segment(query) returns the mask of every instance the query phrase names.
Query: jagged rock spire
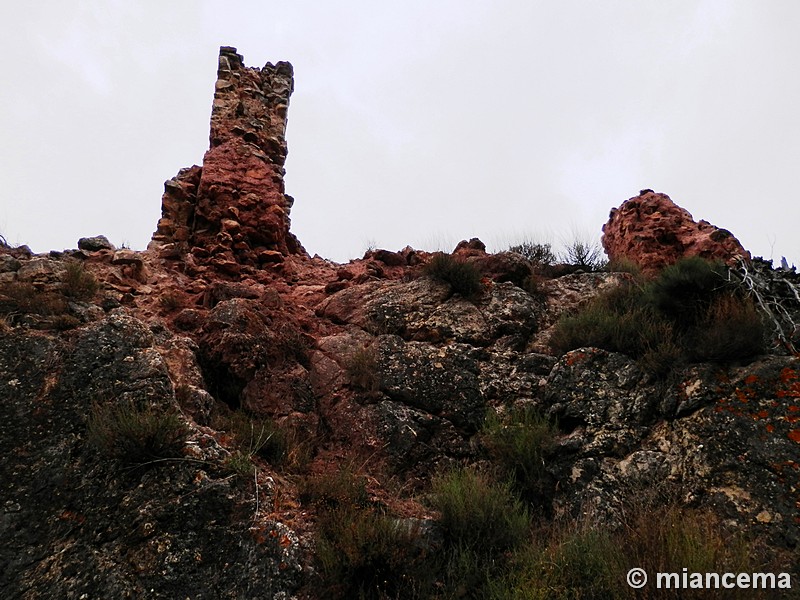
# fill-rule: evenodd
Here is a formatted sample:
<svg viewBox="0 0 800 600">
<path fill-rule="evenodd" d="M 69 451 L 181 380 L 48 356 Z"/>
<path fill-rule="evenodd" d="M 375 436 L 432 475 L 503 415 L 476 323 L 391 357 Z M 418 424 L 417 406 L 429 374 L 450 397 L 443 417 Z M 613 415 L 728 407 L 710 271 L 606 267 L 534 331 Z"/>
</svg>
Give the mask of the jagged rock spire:
<svg viewBox="0 0 800 600">
<path fill-rule="evenodd" d="M 246 67 L 242 58 L 233 47 L 221 47 L 211 117 L 210 146 L 204 157 L 203 166 L 184 169 L 174 178 L 166 182 L 162 205 L 162 216 L 150 247 L 161 247 L 166 254 L 178 255 L 190 251 L 197 263 L 213 266 L 224 272 L 238 273 L 242 265 L 258 267 L 265 263 L 280 262 L 283 256 L 306 252 L 291 232 L 289 215 L 293 199 L 285 193 L 284 180 L 287 147 L 285 137 L 289 99 L 293 89 L 293 69 L 289 62 L 268 63 L 262 68 Z"/>
</svg>

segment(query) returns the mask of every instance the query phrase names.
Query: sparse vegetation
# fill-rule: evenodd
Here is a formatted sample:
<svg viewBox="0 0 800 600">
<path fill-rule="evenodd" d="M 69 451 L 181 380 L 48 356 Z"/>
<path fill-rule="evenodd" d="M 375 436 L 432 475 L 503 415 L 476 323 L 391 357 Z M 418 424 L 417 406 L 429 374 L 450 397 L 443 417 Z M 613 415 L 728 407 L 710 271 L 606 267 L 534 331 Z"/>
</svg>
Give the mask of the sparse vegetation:
<svg viewBox="0 0 800 600">
<path fill-rule="evenodd" d="M 598 244 L 581 239 L 576 239 L 566 245 L 561 259 L 566 263 L 573 265 L 586 271 L 591 272 L 602 270 L 606 264 L 603 250 Z"/>
<path fill-rule="evenodd" d="M 299 491 L 301 501 L 305 504 L 309 504 L 328 509 L 333 509 L 339 507 L 366 507 L 368 498 L 364 477 L 358 477 L 352 468 L 347 466 L 334 472 L 310 476 L 302 480 Z"/>
<path fill-rule="evenodd" d="M 699 361 L 725 361 L 745 358 L 763 353 L 765 349 L 765 332 L 766 324 L 764 319 L 750 299 L 732 294 L 723 294 L 712 301 L 698 325 L 689 337 L 692 359 Z"/>
<path fill-rule="evenodd" d="M 322 511 L 317 524 L 316 557 L 325 590 L 325 598 L 376 600 L 399 598 L 416 599 L 429 598 L 435 572 L 424 545 L 420 542 L 419 527 L 416 523 L 397 519 L 374 508 L 339 507 L 331 510 Z"/>
<path fill-rule="evenodd" d="M 371 347 L 359 348 L 352 352 L 347 360 L 346 367 L 351 386 L 360 391 L 369 394 L 373 394 L 379 391 L 381 382 L 380 377 L 377 353 L 375 349 Z"/>
<path fill-rule="evenodd" d="M 620 527 L 600 527 L 589 521 L 564 520 L 532 522 L 524 504 L 515 496 L 510 483 L 499 483 L 488 474 L 462 467 L 433 478 L 430 503 L 440 514 L 438 522 L 444 537 L 440 543 L 425 538 L 419 522 L 398 520 L 368 501 L 364 480 L 349 469 L 309 480 L 304 501 L 318 508 L 317 561 L 327 598 L 443 599 L 464 598 L 566 600 L 581 598 L 608 598 L 673 597 L 668 594 L 645 596 L 628 586 L 624 577 L 633 564 L 650 572 L 743 572 L 779 570 L 768 555 L 761 555 L 750 539 L 728 531 L 709 511 L 682 508 L 670 500 L 664 501 L 664 490 L 645 492 L 624 507 Z M 745 590 L 701 591 L 682 589 L 675 591 L 675 598 L 746 598 Z"/>
<path fill-rule="evenodd" d="M 139 465 L 163 459 L 181 457 L 188 429 L 175 411 L 165 410 L 151 406 L 139 407 L 130 402 L 122 402 L 118 404 L 93 404 L 88 423 L 88 441 L 104 454 L 133 465 Z"/>
<path fill-rule="evenodd" d="M 256 468 L 255 464 L 253 462 L 253 456 L 240 450 L 234 450 L 231 454 L 226 457 L 223 462 L 224 466 L 231 472 L 243 477 L 252 477 Z"/>
<path fill-rule="evenodd" d="M 94 275 L 87 271 L 82 263 L 78 262 L 69 262 L 62 278 L 62 288 L 64 295 L 77 300 L 87 301 L 94 297 L 100 287 Z"/>
<path fill-rule="evenodd" d="M 575 314 L 563 317 L 559 322 L 550 340 L 551 347 L 559 353 L 586 346 L 597 347 L 612 351 L 625 353 L 636 358 L 642 356 L 649 350 L 658 346 L 661 341 L 672 336 L 670 323 L 644 300 L 643 289 L 636 284 L 628 282 L 601 294 L 588 303 Z"/>
<path fill-rule="evenodd" d="M 64 297 L 60 294 L 48 291 L 41 291 L 29 282 L 18 282 L 14 281 L 0 285 L 0 312 L 9 316 L 19 314 L 32 314 L 44 316 L 60 315 L 68 311 L 67 303 Z"/>
<path fill-rule="evenodd" d="M 749 550 L 743 537 L 725 533 L 719 522 L 708 512 L 680 508 L 670 505 L 634 510 L 620 529 L 614 530 L 594 528 L 587 523 L 553 525 L 537 531 L 533 544 L 519 549 L 511 558 L 507 570 L 489 582 L 490 598 L 568 600 L 579 598 L 752 598 L 751 590 L 699 590 L 685 589 L 670 591 L 660 590 L 658 594 L 646 595 L 647 590 L 634 590 L 626 584 L 625 575 L 632 565 L 645 569 L 646 573 L 681 572 L 684 567 L 690 572 L 753 572 L 758 560 Z"/>
<path fill-rule="evenodd" d="M 494 410 L 489 411 L 480 435 L 494 462 L 499 465 L 504 476 L 510 477 L 516 491 L 528 502 L 535 503 L 545 495 L 547 487 L 545 465 L 545 455 L 553 443 L 555 435 L 555 427 L 532 407 L 523 406 L 509 409 L 506 414 L 500 416 Z"/>
<path fill-rule="evenodd" d="M 551 244 L 547 243 L 537 243 L 529 240 L 525 240 L 518 244 L 508 247 L 508 252 L 514 252 L 522 256 L 532 263 L 534 267 L 538 266 L 543 267 L 549 266 L 556 262 L 556 257 L 552 250 Z"/>
<path fill-rule="evenodd" d="M 351 469 L 346 468 L 335 472 L 307 478 L 301 485 L 301 501 L 317 508 L 316 558 L 322 585 L 325 590 L 325 597 L 348 599 L 431 598 L 429 593 L 435 571 L 420 538 L 419 527 L 414 521 L 404 521 L 387 514 L 381 507 L 369 504 L 364 478 L 359 476 Z"/>
<path fill-rule="evenodd" d="M 618 273 L 627 273 L 631 275 L 637 280 L 641 280 L 643 276 L 642 270 L 640 266 L 634 262 L 624 257 L 607 263 L 604 268 L 607 272 Z"/>
<path fill-rule="evenodd" d="M 272 466 L 286 469 L 303 470 L 311 457 L 313 440 L 313 436 L 299 432 L 296 427 L 286 423 L 277 423 L 271 419 L 251 414 L 243 409 L 216 416 L 213 423 L 214 428 L 230 436 L 233 448 L 231 460 L 244 464 L 244 458 L 250 464 L 256 457 L 266 461 Z"/>
<path fill-rule="evenodd" d="M 478 269 L 470 263 L 457 259 L 451 255 L 437 252 L 425 266 L 423 271 L 425 275 L 449 284 L 453 293 L 457 293 L 466 298 L 472 298 L 480 294 L 482 290 L 481 275 Z"/>
<path fill-rule="evenodd" d="M 56 315 L 51 322 L 51 327 L 56 330 L 63 331 L 69 330 L 78 327 L 81 323 L 80 319 L 70 314 L 63 314 L 61 315 Z"/>
<path fill-rule="evenodd" d="M 513 549 L 526 538 L 530 525 L 528 511 L 512 490 L 509 482 L 494 482 L 487 474 L 471 469 L 456 469 L 433 478 L 432 483 L 431 505 L 440 513 L 440 523 L 444 531 L 448 545 L 454 549 L 465 550 L 478 554 L 500 553 Z"/>
<path fill-rule="evenodd" d="M 269 419 L 259 418 L 248 414 L 244 411 L 239 410 L 234 412 L 221 424 L 222 428 L 232 436 L 238 449 L 246 456 L 250 458 L 258 456 L 273 464 L 280 464 L 285 460 L 288 449 L 288 444 L 286 432 Z"/>
</svg>

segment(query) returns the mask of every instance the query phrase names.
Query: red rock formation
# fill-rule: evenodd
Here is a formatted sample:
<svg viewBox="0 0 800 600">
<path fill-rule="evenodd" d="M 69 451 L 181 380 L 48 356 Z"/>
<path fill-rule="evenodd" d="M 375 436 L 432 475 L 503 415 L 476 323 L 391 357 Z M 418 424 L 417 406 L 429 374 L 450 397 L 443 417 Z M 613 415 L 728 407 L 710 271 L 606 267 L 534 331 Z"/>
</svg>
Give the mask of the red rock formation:
<svg viewBox="0 0 800 600">
<path fill-rule="evenodd" d="M 626 259 L 636 263 L 646 272 L 653 273 L 683 257 L 698 256 L 708 259 L 718 259 L 731 264 L 741 257 L 750 261 L 750 254 L 729 231 L 717 227 L 704 220 L 695 222 L 689 212 L 675 204 L 666 194 L 656 193 L 651 190 L 642 190 L 639 195 L 624 202 L 619 208 L 611 210 L 609 220 L 603 227 L 602 243 L 610 261 Z"/>
<path fill-rule="evenodd" d="M 221 47 L 211 119 L 210 147 L 204 157 L 202 168 L 195 166 L 184 170 L 166 183 L 162 203 L 162 215 L 150 247 L 161 247 L 162 256 L 177 256 L 189 249 L 198 263 L 212 265 L 222 272 L 238 275 L 241 265 L 259 266 L 265 263 L 281 262 L 286 255 L 306 253 L 297 239 L 289 232 L 292 198 L 285 194 L 283 166 L 287 155 L 285 136 L 289 98 L 293 90 L 293 71 L 289 62 L 268 63 L 262 69 L 245 67 L 235 48 Z"/>
</svg>

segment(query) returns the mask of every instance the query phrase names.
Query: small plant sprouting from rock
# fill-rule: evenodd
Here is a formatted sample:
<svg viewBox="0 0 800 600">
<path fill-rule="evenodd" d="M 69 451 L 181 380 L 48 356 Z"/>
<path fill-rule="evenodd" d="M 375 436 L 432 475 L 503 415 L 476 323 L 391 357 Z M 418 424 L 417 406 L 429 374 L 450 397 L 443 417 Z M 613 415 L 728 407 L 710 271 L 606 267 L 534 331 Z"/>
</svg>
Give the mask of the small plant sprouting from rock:
<svg viewBox="0 0 800 600">
<path fill-rule="evenodd" d="M 83 264 L 79 262 L 71 262 L 67 264 L 66 270 L 62 278 L 62 287 L 63 293 L 67 296 L 78 300 L 87 301 L 94 297 L 99 288 L 99 284 L 93 274 L 86 270 Z"/>
<path fill-rule="evenodd" d="M 150 405 L 143 407 L 137 406 L 130 402 L 122 402 L 118 404 L 93 404 L 88 423 L 88 441 L 99 450 L 107 455 L 133 465 L 139 465 L 170 458 L 181 457 L 188 430 L 176 411 L 159 409 Z"/>
<path fill-rule="evenodd" d="M 374 347 L 371 346 L 357 349 L 351 353 L 347 360 L 346 369 L 350 383 L 354 388 L 369 395 L 379 393 L 381 381 L 380 375 L 377 350 Z"/>
<path fill-rule="evenodd" d="M 240 450 L 234 450 L 231 454 L 226 457 L 224 461 L 224 465 L 231 472 L 243 477 L 251 477 L 256 469 L 252 455 L 249 454 Z"/>
<path fill-rule="evenodd" d="M 48 316 L 65 314 L 68 310 L 68 305 L 63 295 L 55 292 L 39 290 L 32 283 L 13 281 L 0 285 L 0 313 L 10 315 L 33 314 L 43 316 Z"/>
<path fill-rule="evenodd" d="M 316 558 L 321 586 L 324 590 L 324 597 L 341 599 L 358 598 L 372 599 L 397 598 L 421 599 L 431 597 L 434 572 L 417 524 L 396 518 L 380 507 L 369 503 L 364 479 L 348 467 L 332 473 L 307 478 L 301 485 L 300 496 L 302 503 L 315 507 L 317 513 Z"/>
<path fill-rule="evenodd" d="M 450 285 L 452 292 L 460 295 L 465 298 L 473 298 L 479 295 L 483 289 L 480 272 L 474 265 L 444 253 L 436 253 L 425 266 L 423 270 L 425 275 L 446 283 Z"/>
<path fill-rule="evenodd" d="M 582 239 L 575 239 L 566 246 L 563 253 L 563 261 L 589 272 L 602 270 L 606 264 L 603 251 L 599 245 Z"/>
<path fill-rule="evenodd" d="M 547 243 L 537 243 L 529 240 L 525 240 L 520 243 L 509 247 L 507 251 L 519 254 L 528 260 L 536 267 L 546 267 L 550 266 L 556 262 L 556 257 L 552 250 L 551 244 Z"/>
<path fill-rule="evenodd" d="M 495 482 L 488 475 L 472 469 L 455 469 L 435 477 L 432 482 L 431 504 L 440 514 L 440 522 L 450 547 L 471 549 L 477 553 L 505 552 L 517 546 L 528 535 L 530 524 L 528 512 L 524 505 L 516 496 L 509 483 Z"/>
<path fill-rule="evenodd" d="M 500 415 L 492 409 L 485 419 L 481 434 L 481 438 L 494 462 L 499 465 L 504 476 L 510 477 L 516 491 L 526 500 L 534 504 L 539 504 L 548 494 L 548 478 L 545 467 L 545 456 L 554 443 L 556 428 L 534 408 L 528 406 L 512 407 Z"/>
<path fill-rule="evenodd" d="M 291 445 L 286 431 L 272 420 L 249 414 L 242 410 L 237 410 L 223 417 L 219 417 L 214 424 L 216 429 L 226 432 L 232 438 L 235 448 L 229 460 L 239 464 L 252 463 L 253 458 L 257 456 L 276 466 L 286 463 Z"/>
</svg>

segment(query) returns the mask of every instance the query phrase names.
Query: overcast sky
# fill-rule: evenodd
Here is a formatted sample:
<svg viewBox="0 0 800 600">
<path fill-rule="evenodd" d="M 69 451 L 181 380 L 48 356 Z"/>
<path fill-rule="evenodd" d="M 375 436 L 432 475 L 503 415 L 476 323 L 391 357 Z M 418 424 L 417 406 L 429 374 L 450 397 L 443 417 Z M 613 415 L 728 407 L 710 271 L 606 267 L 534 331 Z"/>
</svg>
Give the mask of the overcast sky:
<svg viewBox="0 0 800 600">
<path fill-rule="evenodd" d="M 145 248 L 159 217 L 163 182 L 185 166 L 200 164 L 208 143 L 209 118 L 219 45 L 236 45 L 249 67 L 288 59 L 295 67 L 295 89 L 289 113 L 286 191 L 295 197 L 291 226 L 309 252 L 342 262 L 362 254 L 369 244 L 396 250 L 404 246 L 450 249 L 458 240 L 477 236 L 496 250 L 524 237 L 558 244 L 577 235 L 597 239 L 610 210 L 645 187 L 664 192 L 695 216 L 731 230 L 753 254 L 800 264 L 800 3 L 796 0 L 652 0 L 364 1 L 39 0 L 1 3 L 3 77 L 0 87 L 0 231 L 12 244 L 28 244 L 35 252 L 76 247 L 78 237 L 105 233 L 113 243 Z"/>
</svg>

